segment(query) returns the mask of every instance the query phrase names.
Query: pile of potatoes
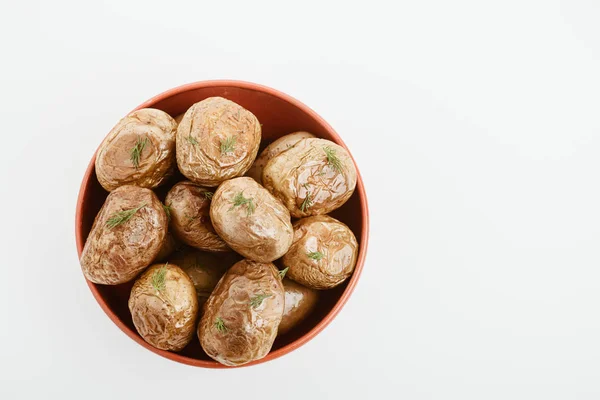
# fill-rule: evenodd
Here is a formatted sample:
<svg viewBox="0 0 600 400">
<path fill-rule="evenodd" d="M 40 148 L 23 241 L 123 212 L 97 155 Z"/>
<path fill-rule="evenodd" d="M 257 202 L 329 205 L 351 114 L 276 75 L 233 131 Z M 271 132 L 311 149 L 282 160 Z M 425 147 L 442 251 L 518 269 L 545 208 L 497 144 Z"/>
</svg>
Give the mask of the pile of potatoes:
<svg viewBox="0 0 600 400">
<path fill-rule="evenodd" d="M 327 215 L 344 204 L 354 192 L 357 178 L 355 166 L 346 150 L 333 142 L 318 138 L 307 132 L 295 132 L 275 140 L 257 157 L 261 141 L 261 125 L 255 115 L 232 101 L 219 97 L 211 97 L 197 103 L 175 119 L 158 109 L 140 109 L 123 118 L 110 132 L 98 150 L 95 167 L 99 183 L 110 193 L 95 219 L 80 259 L 81 267 L 87 279 L 97 284 L 116 285 L 136 279 L 128 303 L 135 327 L 145 341 L 159 349 L 179 352 L 192 341 L 195 333 L 208 356 L 225 365 L 236 366 L 260 359 L 268 354 L 276 337 L 288 333 L 318 305 L 319 291 L 332 288 L 344 282 L 353 272 L 357 259 L 358 243 L 352 231 L 343 223 Z M 177 168 L 186 179 L 173 184 L 162 203 L 152 189 L 171 181 Z"/>
</svg>

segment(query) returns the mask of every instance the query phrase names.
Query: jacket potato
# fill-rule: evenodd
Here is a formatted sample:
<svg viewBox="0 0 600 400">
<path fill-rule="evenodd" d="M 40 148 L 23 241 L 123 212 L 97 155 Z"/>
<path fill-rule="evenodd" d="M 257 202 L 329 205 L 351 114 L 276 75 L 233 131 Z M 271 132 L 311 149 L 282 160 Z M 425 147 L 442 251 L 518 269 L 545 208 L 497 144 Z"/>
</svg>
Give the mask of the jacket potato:
<svg viewBox="0 0 600 400">
<path fill-rule="evenodd" d="M 111 191 L 122 185 L 134 185 L 149 188 L 155 188 L 166 180 L 172 173 L 176 164 L 175 147 L 175 135 L 177 127 L 176 121 L 166 113 L 156 109 L 147 108 L 135 111 L 119 121 L 104 140 L 98 150 L 95 165 L 96 174 L 99 182 L 107 191 Z"/>
<path fill-rule="evenodd" d="M 324 215 L 319 215 L 298 220 L 294 224 L 294 238 L 293 243 L 288 252 L 282 258 L 283 265 L 288 268 L 287 277 L 305 286 L 315 289 L 330 289 L 342 283 L 352 274 L 357 260 L 358 244 L 353 232 L 343 223 L 331 217 Z"/>
<path fill-rule="evenodd" d="M 273 157 L 263 169 L 262 181 L 264 186 L 287 207 L 293 217 L 298 218 L 314 215 L 326 214 L 342 206 L 350 197 L 354 191 L 357 179 L 357 174 L 355 166 L 348 152 L 342 147 L 328 140 L 315 138 L 307 138 L 299 141 L 291 148 Z"/>
<path fill-rule="evenodd" d="M 229 100 L 219 97 L 211 97 L 197 103 L 187 110 L 177 129 L 176 144 L 177 163 L 181 173 L 193 182 L 209 187 L 214 187 L 226 180 L 238 176 L 242 176 L 249 169 L 257 155 L 261 139 L 261 126 L 257 118 L 249 111 Z"/>
<path fill-rule="evenodd" d="M 283 282 L 285 294 L 285 304 L 282 319 L 278 331 L 278 335 L 283 335 L 290 331 L 307 317 L 314 309 L 317 303 L 319 295 L 318 291 L 301 285 L 287 278 L 283 278 Z"/>
<path fill-rule="evenodd" d="M 270 159 L 295 145 L 300 140 L 306 138 L 314 138 L 315 136 L 309 132 L 299 131 L 281 137 L 270 144 L 263 150 L 246 174 L 246 176 L 252 177 L 254 179 L 260 184 L 262 184 L 262 173 L 265 166 Z"/>
<path fill-rule="evenodd" d="M 210 205 L 213 192 L 194 183 L 189 181 L 186 181 L 175 184 L 168 193 L 165 202 L 170 211 L 171 220 L 170 225 L 171 230 L 176 237 L 187 245 L 206 251 L 221 252 L 231 251 L 229 247 L 218 235 L 213 227 L 210 217 Z"/>
<path fill-rule="evenodd" d="M 268 354 L 276 337 L 284 308 L 284 289 L 277 270 L 273 264 L 242 260 L 232 266 L 218 283 L 205 305 L 204 312 L 198 327 L 198 335 L 202 348 L 213 359 L 227 366 L 239 366 L 261 358 Z"/>
<path fill-rule="evenodd" d="M 128 304 L 135 328 L 143 339 L 154 347 L 164 350 L 181 351 L 192 339 L 195 329 L 198 311 L 198 305 L 196 293 L 192 280 L 182 269 L 174 264 L 154 264 L 138 278 L 132 288 Z"/>
<path fill-rule="evenodd" d="M 242 258 L 234 252 L 225 253 L 213 253 L 205 252 L 190 248 L 187 248 L 177 252 L 170 258 L 170 263 L 177 265 L 191 278 L 195 288 L 198 300 L 199 310 L 202 314 L 203 306 L 219 280 L 227 270 L 231 266 Z"/>
<path fill-rule="evenodd" d="M 82 270 L 87 279 L 98 284 L 114 285 L 130 281 L 156 258 L 164 242 L 168 226 L 168 218 L 160 201 L 150 189 L 127 185 L 113 190 L 108 196 L 104 204 L 96 217 L 83 249 L 80 260 Z"/>
<path fill-rule="evenodd" d="M 274 197 L 250 177 L 238 177 L 222 183 L 214 194 L 210 208 L 210 214 L 213 226 L 220 237 L 234 250 L 249 259 L 261 262 L 269 262 L 279 258 L 286 253 L 292 242 L 293 230 L 288 210 Z"/>
</svg>

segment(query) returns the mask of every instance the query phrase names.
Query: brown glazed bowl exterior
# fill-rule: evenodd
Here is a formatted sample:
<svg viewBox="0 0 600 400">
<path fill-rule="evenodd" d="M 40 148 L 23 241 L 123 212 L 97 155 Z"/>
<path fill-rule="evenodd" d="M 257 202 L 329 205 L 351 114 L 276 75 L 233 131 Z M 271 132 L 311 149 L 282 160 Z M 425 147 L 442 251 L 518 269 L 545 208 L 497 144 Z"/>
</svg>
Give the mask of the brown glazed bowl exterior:
<svg viewBox="0 0 600 400">
<path fill-rule="evenodd" d="M 149 107 L 163 110 L 174 117 L 184 112 L 193 104 L 209 97 L 220 96 L 232 100 L 252 112 L 263 125 L 263 146 L 290 132 L 303 130 L 332 141 L 348 149 L 333 128 L 311 109 L 294 98 L 271 88 L 243 81 L 220 80 L 216 81 L 202 81 L 181 86 L 167 91 L 139 105 L 135 110 Z M 347 224 L 354 233 L 359 243 L 358 259 L 353 275 L 341 285 L 331 290 L 322 291 L 319 303 L 313 313 L 298 326 L 288 333 L 277 338 L 270 353 L 266 357 L 245 365 L 253 365 L 266 362 L 282 356 L 298 348 L 316 336 L 336 317 L 352 293 L 360 277 L 364 265 L 368 241 L 369 213 L 363 182 L 359 173 L 355 192 L 345 205 L 334 211 L 331 215 Z M 150 351 L 174 361 L 198 367 L 213 368 L 228 368 L 209 358 L 203 351 L 197 338 L 179 353 L 160 350 L 146 343 L 138 334 L 133 325 L 127 304 L 133 282 L 112 286 L 98 285 L 87 281 L 88 286 L 99 304 L 108 316 L 125 334 Z M 82 181 L 76 208 L 75 227 L 77 250 L 80 256 L 94 219 L 108 194 L 99 184 L 95 172 L 95 155 L 91 159 Z M 156 190 L 163 201 L 167 190 L 180 176 Z"/>
</svg>

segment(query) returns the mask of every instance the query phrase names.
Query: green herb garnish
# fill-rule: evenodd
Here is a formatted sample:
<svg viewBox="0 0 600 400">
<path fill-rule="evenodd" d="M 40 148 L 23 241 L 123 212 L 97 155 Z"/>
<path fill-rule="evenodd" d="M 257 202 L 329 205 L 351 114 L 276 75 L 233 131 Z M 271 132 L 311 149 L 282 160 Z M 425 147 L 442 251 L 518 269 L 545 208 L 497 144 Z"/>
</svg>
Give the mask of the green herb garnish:
<svg viewBox="0 0 600 400">
<path fill-rule="evenodd" d="M 142 140 L 142 138 L 138 137 L 136 142 L 134 146 L 130 151 L 130 159 L 132 163 L 136 169 L 139 168 L 139 164 L 142 152 L 149 141 L 147 137 Z"/>
<path fill-rule="evenodd" d="M 190 135 L 192 134 L 189 134 L 186 138 L 187 141 L 193 145 L 198 145 L 199 143 L 195 138 Z"/>
<path fill-rule="evenodd" d="M 307 256 L 312 259 L 318 261 L 319 261 L 323 258 L 324 254 L 318 251 L 314 251 L 316 252 L 311 252 L 307 253 Z"/>
<path fill-rule="evenodd" d="M 214 324 L 216 328 L 219 332 L 224 333 L 227 331 L 227 327 L 224 325 L 224 321 L 219 317 L 217 317 Z"/>
<path fill-rule="evenodd" d="M 326 154 L 328 163 L 338 172 L 341 172 L 343 169 L 343 165 L 341 161 L 337 156 L 336 154 L 336 150 L 328 146 L 324 146 L 323 149 Z"/>
<path fill-rule="evenodd" d="M 161 291 L 165 290 L 166 285 L 166 281 L 165 283 L 168 262 L 163 265 L 163 266 L 156 270 L 152 276 L 151 285 L 159 292 L 163 292 Z"/>
<path fill-rule="evenodd" d="M 300 208 L 303 213 L 306 212 L 307 209 L 313 205 L 313 201 L 311 197 L 310 191 L 307 191 L 306 196 L 303 201 Z"/>
<path fill-rule="evenodd" d="M 116 213 L 110 218 L 106 221 L 106 226 L 111 229 L 126 222 L 138 211 L 142 208 L 146 206 L 146 202 L 138 207 L 132 209 L 120 211 Z"/>
<path fill-rule="evenodd" d="M 286 268 L 280 271 L 279 272 L 280 279 L 284 280 L 282 279 L 284 278 L 286 274 L 289 269 L 289 267 L 286 267 Z"/>
<path fill-rule="evenodd" d="M 251 307 L 256 308 L 260 306 L 265 298 L 267 298 L 271 296 L 271 294 L 259 294 L 250 299 L 250 303 Z"/>
<path fill-rule="evenodd" d="M 212 200 L 214 193 L 209 191 L 204 191 L 203 194 L 206 199 L 211 200 Z"/>
<path fill-rule="evenodd" d="M 171 218 L 171 206 L 163 204 L 163 208 L 166 214 L 167 214 L 168 220 L 172 219 Z"/>
<path fill-rule="evenodd" d="M 233 204 L 229 211 L 233 210 L 234 208 L 238 206 L 245 205 L 247 206 L 247 215 L 250 216 L 255 210 L 255 206 L 253 202 L 253 199 L 249 198 L 245 198 L 243 195 L 243 192 L 241 192 L 237 194 L 233 200 Z"/>
<path fill-rule="evenodd" d="M 231 136 L 226 139 L 221 141 L 220 146 L 220 148 L 221 154 L 225 154 L 234 151 L 234 149 L 236 141 L 236 137 L 232 136 Z"/>
</svg>

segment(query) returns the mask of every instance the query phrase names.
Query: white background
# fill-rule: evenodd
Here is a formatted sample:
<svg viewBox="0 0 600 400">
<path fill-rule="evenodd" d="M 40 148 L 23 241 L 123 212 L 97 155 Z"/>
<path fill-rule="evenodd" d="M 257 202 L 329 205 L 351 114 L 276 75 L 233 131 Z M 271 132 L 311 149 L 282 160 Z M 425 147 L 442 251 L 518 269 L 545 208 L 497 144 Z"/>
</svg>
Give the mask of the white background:
<svg viewBox="0 0 600 400">
<path fill-rule="evenodd" d="M 358 398 L 381 399 L 600 399 L 600 1 L 425 1 L 403 2 L 247 1 L 73 2 L 61 1 L 18 2 L 2 0 L 0 14 L 0 113 L 3 257 L 0 290 L 0 398 L 158 398 L 255 399 Z M 303 348 L 265 365 L 235 370 L 202 370 L 160 358 L 136 344 L 114 326 L 92 298 L 79 270 L 74 238 L 74 210 L 81 177 L 96 147 L 120 117 L 149 97 L 186 82 L 217 78 L 248 80 L 274 87 L 302 100 L 332 124 L 353 152 L 365 180 L 371 213 L 371 239 L 364 274 L 347 306 L 326 330 Z"/>
</svg>

